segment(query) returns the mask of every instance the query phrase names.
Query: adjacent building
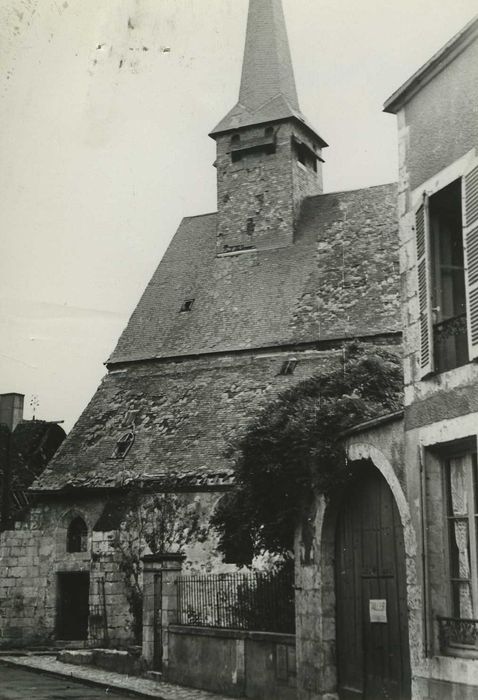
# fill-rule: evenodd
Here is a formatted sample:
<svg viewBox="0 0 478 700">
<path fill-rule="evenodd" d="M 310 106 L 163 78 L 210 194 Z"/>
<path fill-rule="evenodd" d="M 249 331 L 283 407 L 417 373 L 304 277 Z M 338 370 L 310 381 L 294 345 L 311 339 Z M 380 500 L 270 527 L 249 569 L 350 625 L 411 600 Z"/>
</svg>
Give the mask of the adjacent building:
<svg viewBox="0 0 478 700">
<path fill-rule="evenodd" d="M 23 420 L 24 395 L 17 393 L 0 394 L 0 529 L 11 527 L 14 522 L 28 507 L 31 501 L 28 489 L 34 481 L 42 472 L 66 436 L 62 427 L 56 422 L 41 420 Z"/>
<path fill-rule="evenodd" d="M 316 501 L 314 562 L 298 564 L 298 672 L 301 698 L 384 698 L 424 700 L 469 699 L 478 697 L 478 493 L 477 470 L 478 402 L 478 56 L 478 18 L 474 19 L 385 102 L 385 111 L 397 115 L 400 162 L 398 194 L 405 401 L 404 411 L 355 428 L 347 437 L 349 460 L 355 464 L 358 478 L 335 502 Z M 302 545 L 298 536 L 298 563 Z"/>
</svg>

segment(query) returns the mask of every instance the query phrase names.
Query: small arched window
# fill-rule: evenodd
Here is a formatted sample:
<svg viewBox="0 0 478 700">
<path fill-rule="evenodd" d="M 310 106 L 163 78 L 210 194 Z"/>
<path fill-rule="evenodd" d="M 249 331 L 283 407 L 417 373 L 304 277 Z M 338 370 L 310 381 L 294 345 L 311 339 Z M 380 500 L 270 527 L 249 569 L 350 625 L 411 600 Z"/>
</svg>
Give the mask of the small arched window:
<svg viewBox="0 0 478 700">
<path fill-rule="evenodd" d="M 232 145 L 236 145 L 240 143 L 240 134 L 235 133 L 231 138 L 231 143 Z"/>
<path fill-rule="evenodd" d="M 88 533 L 86 524 L 82 518 L 78 516 L 72 520 L 68 528 L 67 535 L 67 553 L 82 552 L 87 552 L 87 537 Z"/>
<path fill-rule="evenodd" d="M 274 134 L 274 128 L 271 126 L 265 128 L 265 136 L 268 137 L 272 137 Z"/>
</svg>

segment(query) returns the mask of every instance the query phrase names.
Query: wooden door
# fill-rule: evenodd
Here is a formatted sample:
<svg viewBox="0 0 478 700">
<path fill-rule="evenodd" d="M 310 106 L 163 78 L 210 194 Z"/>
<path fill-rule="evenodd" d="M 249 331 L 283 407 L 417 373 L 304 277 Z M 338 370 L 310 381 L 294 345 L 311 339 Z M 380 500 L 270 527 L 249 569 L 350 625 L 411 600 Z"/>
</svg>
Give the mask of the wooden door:
<svg viewBox="0 0 478 700">
<path fill-rule="evenodd" d="M 89 605 L 89 591 L 90 581 L 89 574 L 84 572 L 74 572 L 70 573 L 58 573 L 58 598 L 57 621 L 57 638 L 64 640 L 73 640 L 78 641 L 87 639 L 88 635 Z"/>
<path fill-rule="evenodd" d="M 338 519 L 336 538 L 337 652 L 339 695 L 342 700 L 410 700 L 410 663 L 409 658 L 404 545 L 400 517 L 392 494 L 386 482 L 377 470 L 371 466 L 362 468 L 357 479 L 349 488 L 342 502 Z"/>
</svg>

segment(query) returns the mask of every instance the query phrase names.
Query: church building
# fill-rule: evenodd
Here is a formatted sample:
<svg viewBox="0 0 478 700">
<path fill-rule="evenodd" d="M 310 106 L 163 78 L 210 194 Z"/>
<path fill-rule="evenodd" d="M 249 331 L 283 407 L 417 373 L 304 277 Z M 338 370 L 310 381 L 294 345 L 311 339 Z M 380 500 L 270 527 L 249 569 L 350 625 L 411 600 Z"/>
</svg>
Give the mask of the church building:
<svg viewBox="0 0 478 700">
<path fill-rule="evenodd" d="M 131 582 L 140 582 L 141 571 L 125 576 L 125 537 L 130 547 L 139 546 L 141 515 L 164 507 L 168 544 L 184 550 L 186 571 L 219 571 L 231 566 L 218 554 L 216 535 L 206 526 L 218 502 L 234 485 L 234 466 L 226 455 L 229 442 L 247 425 L 262 405 L 283 390 L 341 361 L 344 344 L 356 339 L 400 350 L 399 249 L 396 184 L 388 184 L 345 192 L 323 193 L 322 174 L 327 143 L 301 112 L 298 99 L 281 0 L 250 0 L 239 101 L 209 134 L 217 144 L 217 212 L 184 217 L 108 361 L 106 376 L 57 454 L 33 486 L 34 503 L 26 517 L 0 536 L 0 646 L 42 644 L 68 640 L 90 645 L 130 643 L 134 639 L 135 597 Z"/>
</svg>

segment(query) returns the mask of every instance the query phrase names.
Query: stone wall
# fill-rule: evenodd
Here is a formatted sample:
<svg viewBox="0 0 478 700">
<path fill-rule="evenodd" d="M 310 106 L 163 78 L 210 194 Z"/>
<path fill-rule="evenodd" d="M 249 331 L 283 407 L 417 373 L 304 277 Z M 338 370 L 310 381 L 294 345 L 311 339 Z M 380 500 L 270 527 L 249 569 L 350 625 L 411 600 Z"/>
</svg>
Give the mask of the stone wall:
<svg viewBox="0 0 478 700">
<path fill-rule="evenodd" d="M 58 592 L 58 574 L 66 572 L 87 572 L 90 576 L 88 645 L 96 646 L 108 643 L 114 646 L 123 646 L 133 643 L 133 620 L 129 594 L 132 588 L 126 585 L 122 551 L 115 543 L 120 535 L 125 541 L 125 533 L 118 535 L 118 530 L 100 531 L 94 529 L 107 504 L 106 498 L 92 498 L 85 499 L 64 499 L 37 504 L 24 522 L 17 523 L 14 530 L 4 531 L 0 539 L 0 647 L 51 644 L 57 636 Z M 213 533 L 208 533 L 207 538 L 184 532 L 179 535 L 186 555 L 185 570 L 201 572 L 229 569 L 216 551 L 217 539 Z M 191 522 L 191 504 L 199 513 L 199 521 L 202 527 L 207 527 L 208 519 L 222 493 L 206 492 L 179 495 L 180 504 L 176 515 L 178 523 Z M 66 552 L 67 528 L 72 519 L 80 514 L 88 526 L 88 538 L 87 551 L 72 553 Z M 129 536 L 140 538 L 139 533 L 128 532 Z M 141 554 L 150 551 L 146 545 L 141 548 Z"/>
<path fill-rule="evenodd" d="M 328 502 L 323 496 L 317 497 L 314 511 L 309 518 L 313 536 L 311 545 L 305 540 L 303 528 L 297 532 L 296 547 L 296 609 L 298 688 L 298 697 L 302 700 L 332 700 L 337 698 L 336 622 L 335 565 L 335 535 L 337 514 L 340 506 L 340 494 Z M 422 602 L 417 567 L 418 560 L 416 526 L 420 515 L 415 509 L 415 518 L 411 514 L 408 501 L 416 502 L 419 494 L 414 483 L 409 483 L 403 456 L 403 421 L 395 420 L 389 423 L 351 435 L 347 447 L 349 460 L 357 462 L 370 461 L 380 472 L 387 482 L 396 501 L 404 532 L 407 594 L 409 617 L 409 637 L 412 674 L 421 660 L 422 615 Z"/>
<path fill-rule="evenodd" d="M 420 355 L 419 312 L 415 212 L 421 203 L 424 190 L 430 196 L 461 177 L 475 157 L 478 146 L 478 122 L 476 118 L 478 45 L 476 40 L 467 46 L 415 93 L 398 115 L 399 162 L 400 271 L 401 275 L 405 398 L 405 445 L 406 491 L 417 542 L 416 568 L 422 601 L 422 624 L 417 637 L 417 648 L 413 650 L 413 698 L 470 698 L 476 696 L 478 683 L 478 658 L 464 658 L 444 656 L 439 649 L 437 615 L 450 615 L 450 587 L 447 570 L 448 552 L 448 528 L 443 492 L 443 462 L 437 456 L 444 445 L 469 438 L 476 443 L 478 430 L 478 405 L 476 401 L 478 386 L 478 366 L 473 363 L 420 378 Z"/>
<path fill-rule="evenodd" d="M 301 201 L 306 196 L 320 194 L 322 190 L 321 165 L 319 160 L 317 173 L 310 167 L 298 168 L 297 155 L 292 141 L 293 135 L 313 149 L 312 139 L 304 128 L 291 122 L 272 124 L 276 144 L 275 152 L 268 153 L 263 150 L 246 151 L 235 163 L 231 157 L 231 133 L 217 137 L 218 229 L 218 253 L 227 252 L 228 248 L 235 246 L 253 246 L 260 249 L 281 247 L 292 243 Z M 239 134 L 242 142 L 265 139 L 265 126 L 243 129 Z"/>
<path fill-rule="evenodd" d="M 434 76 L 404 107 L 404 121 L 408 131 L 407 168 L 410 175 L 410 190 L 415 189 L 466 153 L 472 145 L 478 145 L 478 121 L 476 113 L 476 105 L 478 101 L 478 86 L 476 77 L 478 61 L 478 42 L 475 38 L 453 61 Z"/>
<path fill-rule="evenodd" d="M 419 320 L 416 239 L 414 214 L 421 202 L 423 191 L 432 194 L 461 176 L 468 164 L 478 152 L 478 123 L 475 106 L 478 99 L 477 75 L 478 55 L 478 41 L 474 40 L 455 59 L 414 95 L 398 114 L 399 164 L 399 204 L 400 266 L 402 297 L 402 322 L 404 333 L 404 353 L 405 401 L 407 405 L 420 400 L 431 393 L 446 392 L 452 388 L 478 381 L 478 368 L 462 367 L 430 378 L 421 383 L 419 375 Z M 447 410 L 456 414 L 454 403 L 450 395 L 447 399 Z"/>
<path fill-rule="evenodd" d="M 169 654 L 168 677 L 169 681 L 236 697 L 243 697 L 259 700 L 267 697 L 276 700 L 296 700 L 296 674 L 295 639 L 293 635 L 248 631 L 189 627 L 173 625 L 168 628 Z"/>
</svg>

